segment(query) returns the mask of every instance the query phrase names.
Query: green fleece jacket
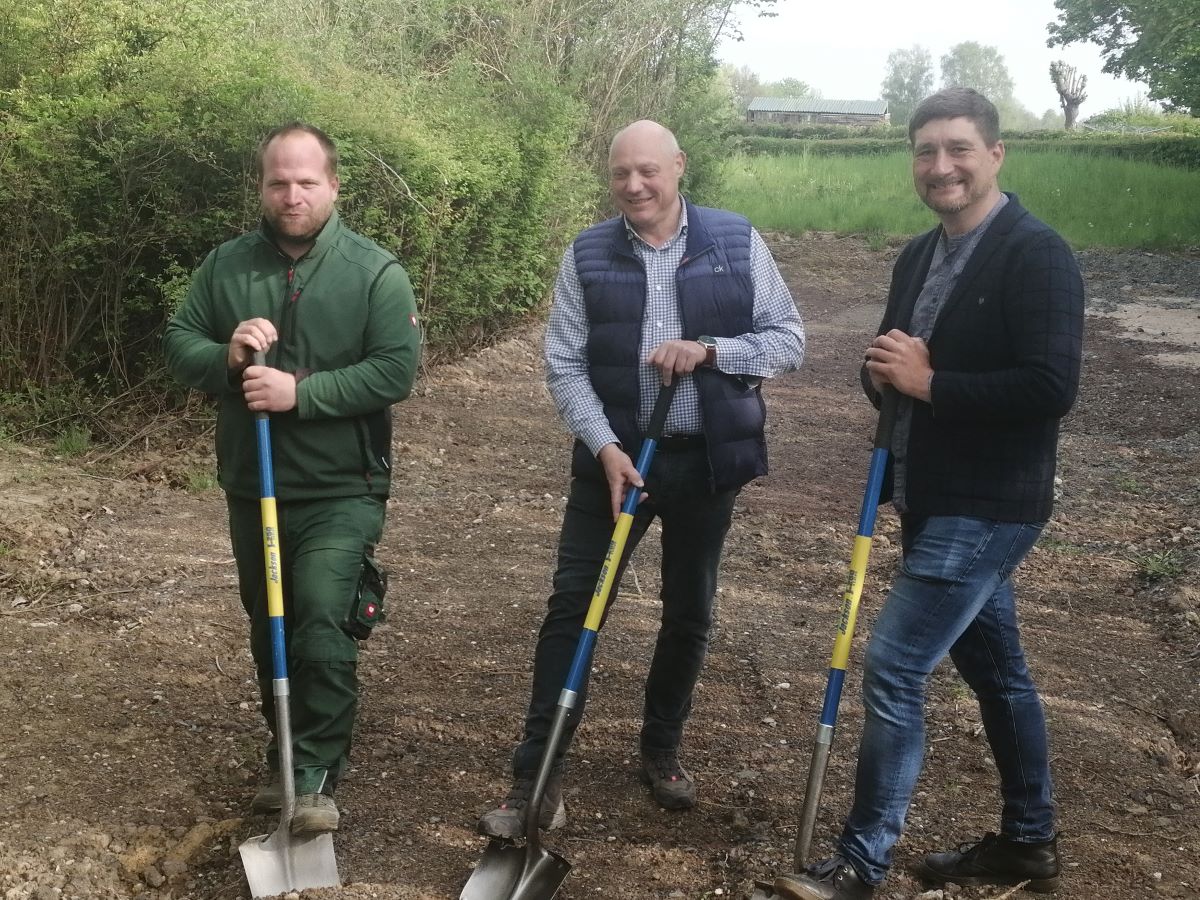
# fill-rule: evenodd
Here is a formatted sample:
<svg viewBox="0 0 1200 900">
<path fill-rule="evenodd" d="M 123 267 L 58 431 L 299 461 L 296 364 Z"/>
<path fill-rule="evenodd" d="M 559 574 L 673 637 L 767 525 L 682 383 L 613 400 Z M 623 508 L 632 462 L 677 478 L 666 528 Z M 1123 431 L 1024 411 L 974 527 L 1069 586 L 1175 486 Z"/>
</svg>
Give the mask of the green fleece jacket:
<svg viewBox="0 0 1200 900">
<path fill-rule="evenodd" d="M 273 244 L 266 226 L 225 243 L 209 254 L 194 274 L 185 302 L 166 328 L 163 348 L 170 373 L 184 384 L 216 396 L 219 404 L 216 441 L 220 486 L 233 497 L 259 497 L 255 421 L 241 394 L 241 372 L 228 369 L 228 343 L 238 323 L 261 316 L 275 325 L 280 337 L 267 354 L 267 365 L 297 375 L 297 405 L 292 411 L 271 415 L 276 496 L 285 501 L 361 495 L 387 496 L 390 486 L 391 404 L 408 396 L 417 372 L 421 340 L 414 297 L 408 276 L 392 254 L 343 226 L 335 211 L 306 255 L 295 262 Z"/>
</svg>

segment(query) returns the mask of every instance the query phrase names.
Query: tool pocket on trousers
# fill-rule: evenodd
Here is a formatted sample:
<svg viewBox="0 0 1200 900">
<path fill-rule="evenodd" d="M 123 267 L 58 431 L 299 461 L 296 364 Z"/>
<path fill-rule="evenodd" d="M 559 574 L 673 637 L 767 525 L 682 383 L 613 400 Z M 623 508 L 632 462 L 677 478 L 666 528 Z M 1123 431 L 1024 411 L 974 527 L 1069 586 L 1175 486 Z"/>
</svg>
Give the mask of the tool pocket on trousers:
<svg viewBox="0 0 1200 900">
<path fill-rule="evenodd" d="M 376 624 L 384 620 L 385 616 L 384 602 L 387 586 L 387 574 L 372 556 L 364 554 L 362 572 L 355 592 L 344 628 L 350 635 L 359 640 L 365 640 L 369 638 Z"/>
</svg>

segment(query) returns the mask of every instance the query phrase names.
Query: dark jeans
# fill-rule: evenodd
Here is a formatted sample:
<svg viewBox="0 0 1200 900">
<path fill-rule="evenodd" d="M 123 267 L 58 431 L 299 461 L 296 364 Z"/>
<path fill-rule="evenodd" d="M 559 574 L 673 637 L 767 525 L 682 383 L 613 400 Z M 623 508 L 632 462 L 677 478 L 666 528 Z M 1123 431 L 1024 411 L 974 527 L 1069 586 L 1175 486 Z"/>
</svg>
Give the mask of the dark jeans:
<svg viewBox="0 0 1200 900">
<path fill-rule="evenodd" d="M 379 497 L 361 496 L 278 503 L 285 616 L 285 636 L 289 681 L 294 771 L 297 794 L 333 789 L 347 766 L 358 699 L 357 642 L 344 628 L 362 576 L 366 549 L 380 542 L 386 505 Z M 251 643 L 262 699 L 262 711 L 272 734 L 266 757 L 272 771 L 278 768 L 270 633 L 266 602 L 265 565 L 259 502 L 229 497 L 228 502 L 233 553 L 237 562 L 241 600 L 251 623 Z"/>
<path fill-rule="evenodd" d="M 677 749 L 691 706 L 693 690 L 707 651 L 718 568 L 737 491 L 710 492 L 708 458 L 702 448 L 657 454 L 646 479 L 647 498 L 639 505 L 609 600 L 610 610 L 628 559 L 655 516 L 662 525 L 662 620 L 646 683 L 641 747 L 648 750 Z M 513 755 L 514 772 L 523 773 L 537 769 L 614 528 L 608 484 L 576 477 L 572 482 L 560 538 L 557 570 L 535 653 L 532 695 L 525 725 L 525 737 Z M 565 752 L 586 704 L 586 676 L 557 753 L 560 759 Z"/>
<path fill-rule="evenodd" d="M 867 883 L 877 884 L 886 876 L 924 758 L 924 699 L 930 674 L 947 653 L 978 700 L 986 735 L 998 768 L 1003 802 L 1000 833 L 1016 841 L 1036 842 L 1050 839 L 1055 833 L 1047 735 L 1042 706 L 1022 651 L 1011 576 L 1040 535 L 1042 524 L 1006 523 L 967 516 L 902 516 L 903 557 L 901 567 L 872 632 L 864 663 L 863 690 L 866 715 L 858 762 L 854 803 L 840 840 L 840 850 Z"/>
</svg>

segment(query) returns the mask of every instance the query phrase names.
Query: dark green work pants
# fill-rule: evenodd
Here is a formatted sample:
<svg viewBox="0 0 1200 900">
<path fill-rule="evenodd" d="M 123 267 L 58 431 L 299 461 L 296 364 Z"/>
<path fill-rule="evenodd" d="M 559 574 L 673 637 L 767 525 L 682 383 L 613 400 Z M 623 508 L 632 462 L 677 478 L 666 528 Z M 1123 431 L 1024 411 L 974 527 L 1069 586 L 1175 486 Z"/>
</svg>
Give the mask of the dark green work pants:
<svg viewBox="0 0 1200 900">
<path fill-rule="evenodd" d="M 346 628 L 358 599 L 366 558 L 380 539 L 386 509 L 382 497 L 360 496 L 277 503 L 283 565 L 283 584 L 294 767 L 297 793 L 331 792 L 347 765 L 357 704 L 357 643 Z M 272 734 L 266 757 L 272 770 L 278 769 L 269 620 L 267 609 L 260 502 L 228 497 L 232 545 L 237 564 L 241 599 L 251 621 L 251 647 L 262 697 L 262 710 Z"/>
</svg>

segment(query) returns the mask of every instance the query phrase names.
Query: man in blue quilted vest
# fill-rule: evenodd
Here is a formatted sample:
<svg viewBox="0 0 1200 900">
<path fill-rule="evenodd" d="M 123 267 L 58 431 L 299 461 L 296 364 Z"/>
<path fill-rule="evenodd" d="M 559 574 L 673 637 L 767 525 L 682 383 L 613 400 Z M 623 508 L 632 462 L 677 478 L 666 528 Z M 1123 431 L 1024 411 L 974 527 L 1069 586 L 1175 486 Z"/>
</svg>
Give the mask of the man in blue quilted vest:
<svg viewBox="0 0 1200 900">
<path fill-rule="evenodd" d="M 524 832 L 524 810 L 625 491 L 635 485 L 644 489 L 613 590 L 610 606 L 627 560 L 655 517 L 662 529 L 662 619 L 647 679 L 640 743 L 641 776 L 662 808 L 686 810 L 697 802 L 694 780 L 679 760 L 679 746 L 708 643 L 720 556 L 739 489 L 767 471 L 761 381 L 797 369 L 803 358 L 805 334 L 794 301 L 760 235 L 740 214 L 692 205 L 678 193 L 687 160 L 670 130 L 646 119 L 627 126 L 614 137 L 609 154 L 610 195 L 620 215 L 586 229 L 566 251 L 556 283 L 545 348 L 548 388 L 565 423 L 575 437 L 570 492 L 560 537 L 557 570 L 535 653 L 532 693 L 522 741 L 513 756 L 514 785 L 502 804 L 479 820 L 481 833 L 509 839 Z M 643 483 L 634 464 L 660 385 L 680 381 L 651 470 Z M 539 812 L 541 827 L 551 829 L 565 824 L 561 761 L 549 783 Z M 585 681 L 558 752 L 564 753 L 587 699 Z"/>
</svg>

